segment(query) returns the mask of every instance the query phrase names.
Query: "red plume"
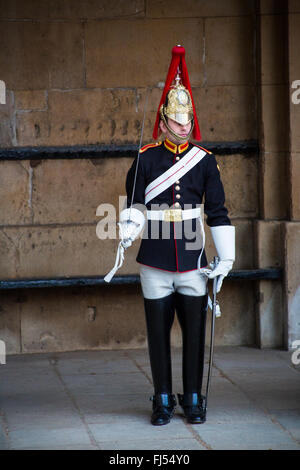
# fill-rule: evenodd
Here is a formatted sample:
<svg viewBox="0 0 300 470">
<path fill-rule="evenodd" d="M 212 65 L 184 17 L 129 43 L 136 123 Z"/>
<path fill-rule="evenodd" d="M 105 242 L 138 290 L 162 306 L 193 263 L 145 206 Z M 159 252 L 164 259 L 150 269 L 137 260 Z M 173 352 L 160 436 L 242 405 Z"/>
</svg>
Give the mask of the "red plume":
<svg viewBox="0 0 300 470">
<path fill-rule="evenodd" d="M 201 139 L 201 135 L 198 121 L 197 117 L 193 98 L 186 64 L 185 59 L 185 51 L 184 47 L 180 46 L 175 46 L 172 50 L 172 59 L 169 68 L 164 88 L 158 109 L 155 123 L 153 133 L 153 138 L 157 139 L 160 133 L 159 124 L 160 119 L 160 115 L 159 111 L 161 106 L 165 101 L 168 92 L 174 80 L 177 73 L 178 67 L 181 75 L 181 81 L 183 85 L 187 88 L 191 96 L 192 103 L 194 116 L 194 123 L 193 136 L 195 140 L 200 141 Z"/>
</svg>

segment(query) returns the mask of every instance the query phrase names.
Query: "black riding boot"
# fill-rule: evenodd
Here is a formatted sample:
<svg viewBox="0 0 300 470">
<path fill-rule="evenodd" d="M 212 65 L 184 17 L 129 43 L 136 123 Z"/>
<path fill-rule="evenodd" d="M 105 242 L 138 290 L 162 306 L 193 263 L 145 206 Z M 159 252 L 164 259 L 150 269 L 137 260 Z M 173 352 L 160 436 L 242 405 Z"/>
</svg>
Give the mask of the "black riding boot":
<svg viewBox="0 0 300 470">
<path fill-rule="evenodd" d="M 205 422 L 205 410 L 203 406 L 203 398 L 201 394 L 203 376 L 205 349 L 205 334 L 206 320 L 207 302 L 208 296 L 189 296 L 176 293 L 176 309 L 179 322 L 182 330 L 183 350 L 182 367 L 184 395 L 178 395 L 179 402 L 189 423 L 197 424 Z"/>
<path fill-rule="evenodd" d="M 174 294 L 158 299 L 144 299 L 147 329 L 148 345 L 153 382 L 155 395 L 152 397 L 153 405 L 153 412 L 151 422 L 154 425 L 163 425 L 169 423 L 174 411 L 176 403 L 175 397 L 172 393 L 172 378 L 171 359 L 170 336 L 175 314 L 174 299 Z"/>
</svg>

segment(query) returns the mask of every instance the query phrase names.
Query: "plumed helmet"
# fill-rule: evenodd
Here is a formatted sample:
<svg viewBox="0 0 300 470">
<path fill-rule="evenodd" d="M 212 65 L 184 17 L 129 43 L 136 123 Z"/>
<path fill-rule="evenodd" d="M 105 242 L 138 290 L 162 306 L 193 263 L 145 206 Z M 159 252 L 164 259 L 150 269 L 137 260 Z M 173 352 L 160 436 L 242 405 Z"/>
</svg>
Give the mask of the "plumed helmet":
<svg viewBox="0 0 300 470">
<path fill-rule="evenodd" d="M 170 132 L 170 128 L 167 124 L 167 118 L 170 118 L 180 124 L 184 125 L 192 122 L 190 135 L 193 131 L 193 139 L 200 141 L 201 139 L 201 135 L 193 99 L 185 58 L 185 48 L 179 45 L 172 48 L 172 59 L 169 68 L 156 117 L 153 133 L 153 138 L 156 140 L 160 132 L 159 125 L 159 121 L 162 120 Z M 174 79 L 176 83 L 173 85 Z"/>
</svg>

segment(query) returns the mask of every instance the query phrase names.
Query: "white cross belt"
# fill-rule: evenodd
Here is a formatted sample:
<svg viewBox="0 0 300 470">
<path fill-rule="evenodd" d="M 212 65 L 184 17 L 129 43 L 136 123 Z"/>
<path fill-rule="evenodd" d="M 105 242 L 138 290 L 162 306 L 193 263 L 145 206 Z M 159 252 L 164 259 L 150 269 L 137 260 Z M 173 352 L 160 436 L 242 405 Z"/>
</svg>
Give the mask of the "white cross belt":
<svg viewBox="0 0 300 470">
<path fill-rule="evenodd" d="M 191 169 L 206 155 L 205 151 L 197 147 L 193 147 L 185 156 L 169 169 L 153 181 L 146 187 L 145 194 L 145 204 L 149 203 L 151 200 L 171 186 L 175 181 L 179 179 L 183 176 Z"/>
</svg>

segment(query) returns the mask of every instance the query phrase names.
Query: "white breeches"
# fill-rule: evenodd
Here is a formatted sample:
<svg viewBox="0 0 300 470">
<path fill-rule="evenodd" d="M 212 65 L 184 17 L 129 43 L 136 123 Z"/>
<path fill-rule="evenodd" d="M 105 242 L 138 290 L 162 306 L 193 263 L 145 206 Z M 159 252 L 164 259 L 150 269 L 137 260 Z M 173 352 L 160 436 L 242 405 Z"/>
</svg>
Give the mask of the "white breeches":
<svg viewBox="0 0 300 470">
<path fill-rule="evenodd" d="M 191 271 L 180 273 L 182 272 L 171 272 L 146 266 L 141 264 L 140 267 L 140 279 L 144 298 L 149 299 L 158 299 L 167 296 L 176 291 L 183 295 L 196 296 L 202 296 L 207 294 L 207 276 L 201 273 L 196 269 Z"/>
</svg>

